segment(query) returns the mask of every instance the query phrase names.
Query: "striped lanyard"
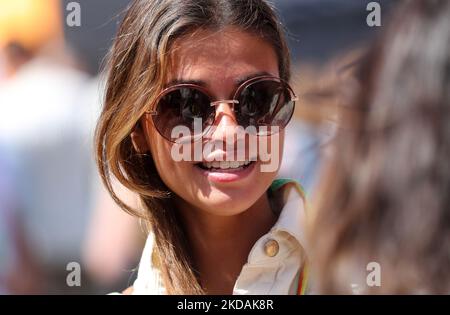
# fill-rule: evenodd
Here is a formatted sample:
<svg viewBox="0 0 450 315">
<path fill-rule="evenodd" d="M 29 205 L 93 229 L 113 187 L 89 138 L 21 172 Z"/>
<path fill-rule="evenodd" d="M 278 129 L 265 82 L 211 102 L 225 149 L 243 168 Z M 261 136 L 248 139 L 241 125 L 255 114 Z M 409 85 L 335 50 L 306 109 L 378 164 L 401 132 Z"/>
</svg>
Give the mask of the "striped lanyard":
<svg viewBox="0 0 450 315">
<path fill-rule="evenodd" d="M 301 269 L 298 280 L 297 295 L 305 295 L 308 283 L 308 266 L 306 262 Z"/>
<path fill-rule="evenodd" d="M 299 274 L 298 281 L 297 292 L 296 290 L 297 295 L 305 295 L 308 283 L 308 264 L 306 263 L 305 262 L 301 269 Z M 306 202 L 306 195 L 304 190 L 300 184 L 293 180 L 289 179 L 276 179 L 272 184 L 270 188 L 273 191 L 275 191 L 287 184 L 290 183 L 294 184 L 297 189 L 304 199 Z"/>
</svg>

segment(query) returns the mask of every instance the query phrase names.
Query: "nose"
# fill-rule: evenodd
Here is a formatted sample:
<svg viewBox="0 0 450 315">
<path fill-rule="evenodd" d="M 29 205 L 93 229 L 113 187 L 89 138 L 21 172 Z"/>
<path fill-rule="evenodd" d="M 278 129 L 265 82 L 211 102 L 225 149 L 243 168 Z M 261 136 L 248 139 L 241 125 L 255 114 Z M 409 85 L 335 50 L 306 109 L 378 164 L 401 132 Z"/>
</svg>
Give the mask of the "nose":
<svg viewBox="0 0 450 315">
<path fill-rule="evenodd" d="M 236 101 L 222 101 L 215 103 L 216 107 L 215 120 L 210 136 L 209 140 L 218 145 L 221 150 L 217 150 L 217 146 L 215 151 L 218 155 L 214 157 L 217 161 L 217 156 L 220 156 L 220 160 L 237 160 L 235 159 L 243 160 L 245 157 L 247 148 L 245 130 L 238 128 L 238 124 L 234 108 Z"/>
<path fill-rule="evenodd" d="M 237 122 L 234 110 L 234 103 L 228 101 L 224 101 L 216 104 L 216 109 L 214 126 L 214 130 L 211 136 L 217 140 L 225 140 L 227 136 L 234 136 L 235 130 L 237 126 Z"/>
</svg>

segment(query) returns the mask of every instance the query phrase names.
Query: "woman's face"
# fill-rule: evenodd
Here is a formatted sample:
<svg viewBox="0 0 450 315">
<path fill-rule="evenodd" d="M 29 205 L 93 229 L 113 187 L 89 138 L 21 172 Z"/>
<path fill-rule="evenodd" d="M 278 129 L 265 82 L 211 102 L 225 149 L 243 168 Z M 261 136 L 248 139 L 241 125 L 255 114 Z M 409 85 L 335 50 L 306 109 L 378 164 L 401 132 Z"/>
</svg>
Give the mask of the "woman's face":
<svg viewBox="0 0 450 315">
<path fill-rule="evenodd" d="M 257 149 L 251 152 L 247 142 L 245 148 L 245 159 L 234 158 L 237 162 L 245 162 L 258 155 L 258 160 L 247 165 L 237 167 L 232 163 L 212 166 L 198 161 L 175 161 L 172 156 L 172 143 L 166 140 L 157 132 L 149 116 L 142 119 L 145 138 L 160 176 L 166 185 L 185 203 L 193 207 L 213 214 L 229 216 L 241 213 L 254 204 L 267 190 L 277 173 L 283 147 L 284 133 L 280 132 L 277 136 L 267 137 L 260 137 L 259 141 L 265 141 L 269 143 L 267 152 L 276 157 L 276 166 L 268 168 L 270 170 L 261 171 L 261 165 L 269 163 L 262 161 Z M 277 56 L 271 45 L 259 37 L 231 28 L 218 32 L 200 31 L 175 42 L 170 57 L 167 82 L 200 82 L 210 93 L 214 100 L 231 100 L 239 84 L 243 79 L 255 77 L 263 73 L 279 77 Z M 237 145 L 225 140 L 232 137 L 237 125 L 234 113 L 230 104 L 221 102 L 216 108 L 215 121 L 214 126 L 217 128 L 202 141 L 200 147 L 204 149 L 206 144 L 219 143 L 226 144 L 212 150 L 211 154 L 202 154 L 222 161 L 227 159 L 226 148 L 230 149 L 230 144 L 237 150 Z M 226 170 L 221 167 L 232 166 Z"/>
</svg>

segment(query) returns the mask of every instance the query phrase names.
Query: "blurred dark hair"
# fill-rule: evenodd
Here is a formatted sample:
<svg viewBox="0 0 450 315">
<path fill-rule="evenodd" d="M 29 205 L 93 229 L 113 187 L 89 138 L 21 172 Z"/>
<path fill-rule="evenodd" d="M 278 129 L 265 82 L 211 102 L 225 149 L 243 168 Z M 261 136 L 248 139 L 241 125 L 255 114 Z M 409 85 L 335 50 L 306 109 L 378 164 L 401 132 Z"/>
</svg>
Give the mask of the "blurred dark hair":
<svg viewBox="0 0 450 315">
<path fill-rule="evenodd" d="M 450 293 L 450 59 L 450 0 L 413 0 L 402 4 L 392 18 L 391 23 L 366 57 L 358 73 L 360 87 L 354 98 L 344 106 L 347 114 L 342 121 L 333 147 L 334 153 L 325 170 L 318 193 L 318 204 L 312 221 L 311 242 L 313 266 L 317 277 L 317 289 L 323 293 L 350 293 L 352 281 L 366 281 L 368 263 L 374 261 L 381 265 L 381 287 L 365 287 L 367 293 Z"/>
</svg>

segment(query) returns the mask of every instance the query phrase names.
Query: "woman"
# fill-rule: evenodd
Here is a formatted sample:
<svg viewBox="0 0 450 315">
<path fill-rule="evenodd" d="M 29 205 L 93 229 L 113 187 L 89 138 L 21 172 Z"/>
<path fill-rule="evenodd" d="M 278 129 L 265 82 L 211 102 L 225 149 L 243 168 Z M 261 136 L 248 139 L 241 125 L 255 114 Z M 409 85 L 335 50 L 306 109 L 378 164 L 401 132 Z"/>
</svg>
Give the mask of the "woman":
<svg viewBox="0 0 450 315">
<path fill-rule="evenodd" d="M 450 164 L 448 160 L 450 147 L 450 2 L 443 0 L 413 0 L 401 5 L 381 39 L 377 41 L 359 72 L 361 88 L 345 108 L 342 126 L 336 140 L 336 152 L 326 171 L 317 194 L 320 198 L 312 225 L 310 258 L 314 263 L 314 272 L 318 291 L 325 293 L 380 293 L 387 294 L 450 293 Z"/>
<path fill-rule="evenodd" d="M 263 0 L 230 1 L 168 0 L 154 1 L 138 0 L 133 2 L 122 22 L 110 56 L 105 103 L 97 128 L 96 142 L 98 163 L 103 180 L 113 198 L 123 209 L 144 219 L 151 229 L 142 257 L 137 280 L 127 293 L 144 294 L 294 294 L 305 290 L 303 235 L 302 226 L 304 213 L 302 190 L 293 182 L 275 181 L 283 146 L 284 128 L 291 118 L 296 98 L 288 83 L 290 75 L 290 57 L 281 26 L 272 8 Z M 142 212 L 130 207 L 118 199 L 112 187 L 113 177 L 140 196 Z"/>
</svg>

